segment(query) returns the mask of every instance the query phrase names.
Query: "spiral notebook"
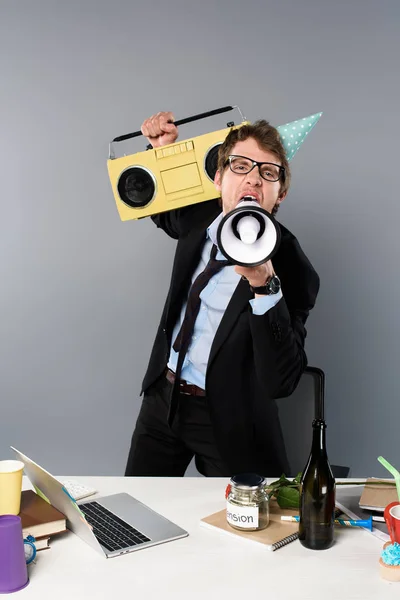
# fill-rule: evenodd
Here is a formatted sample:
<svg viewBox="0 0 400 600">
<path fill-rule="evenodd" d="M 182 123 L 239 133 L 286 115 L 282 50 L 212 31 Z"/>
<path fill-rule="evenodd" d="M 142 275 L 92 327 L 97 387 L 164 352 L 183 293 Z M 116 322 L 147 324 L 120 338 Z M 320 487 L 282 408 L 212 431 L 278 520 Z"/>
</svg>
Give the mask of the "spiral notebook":
<svg viewBox="0 0 400 600">
<path fill-rule="evenodd" d="M 286 537 L 298 532 L 298 522 L 281 521 L 281 516 L 299 515 L 298 510 L 292 509 L 281 509 L 275 500 L 271 500 L 270 505 L 270 522 L 266 529 L 255 531 L 246 531 L 234 529 L 227 523 L 226 516 L 226 509 L 221 510 L 205 517 L 200 520 L 200 525 L 212 529 L 221 533 L 233 536 L 239 539 L 245 540 L 263 545 L 269 549 L 274 544 L 281 541 Z"/>
</svg>

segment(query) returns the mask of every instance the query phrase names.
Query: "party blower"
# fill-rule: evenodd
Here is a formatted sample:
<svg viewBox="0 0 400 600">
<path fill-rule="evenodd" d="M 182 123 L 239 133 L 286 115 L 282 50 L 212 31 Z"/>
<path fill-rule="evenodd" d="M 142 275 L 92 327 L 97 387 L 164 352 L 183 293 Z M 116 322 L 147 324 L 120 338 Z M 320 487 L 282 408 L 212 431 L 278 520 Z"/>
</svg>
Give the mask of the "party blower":
<svg viewBox="0 0 400 600">
<path fill-rule="evenodd" d="M 362 527 L 366 528 L 371 531 L 373 526 L 372 521 L 372 516 L 367 519 L 345 519 L 337 518 L 333 521 L 337 525 L 348 527 Z M 281 520 L 286 521 L 299 522 L 301 517 L 297 516 L 281 516 Z"/>
</svg>

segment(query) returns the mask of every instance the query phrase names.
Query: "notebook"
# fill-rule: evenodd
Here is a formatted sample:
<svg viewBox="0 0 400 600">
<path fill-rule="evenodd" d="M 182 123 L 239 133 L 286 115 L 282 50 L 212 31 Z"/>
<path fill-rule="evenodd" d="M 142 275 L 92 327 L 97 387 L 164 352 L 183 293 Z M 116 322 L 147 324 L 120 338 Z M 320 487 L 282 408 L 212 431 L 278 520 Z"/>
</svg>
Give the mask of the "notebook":
<svg viewBox="0 0 400 600">
<path fill-rule="evenodd" d="M 298 522 L 281 521 L 281 516 L 285 515 L 287 516 L 299 514 L 298 510 L 292 509 L 281 509 L 274 498 L 270 502 L 270 521 L 268 526 L 264 530 L 250 531 L 239 530 L 230 526 L 226 519 L 226 508 L 205 517 L 201 519 L 200 525 L 212 529 L 221 533 L 230 535 L 243 540 L 263 545 L 270 550 L 272 545 L 280 541 L 284 538 L 298 531 L 299 526 Z"/>
<path fill-rule="evenodd" d="M 127 493 L 119 493 L 97 498 L 90 502 L 83 500 L 78 503 L 69 493 L 62 483 L 39 465 L 15 448 L 11 447 L 18 459 L 24 463 L 24 470 L 39 495 L 50 503 L 67 517 L 67 527 L 103 556 L 110 558 L 188 536 L 188 532 L 142 503 Z"/>
<path fill-rule="evenodd" d="M 359 504 L 360 508 L 367 510 L 383 512 L 386 506 L 391 503 L 399 500 L 396 487 L 394 484 L 390 485 L 390 482 L 394 482 L 394 480 L 385 480 L 373 478 L 368 478 L 362 492 Z M 377 484 L 377 482 L 389 482 L 386 486 L 382 483 Z"/>
</svg>

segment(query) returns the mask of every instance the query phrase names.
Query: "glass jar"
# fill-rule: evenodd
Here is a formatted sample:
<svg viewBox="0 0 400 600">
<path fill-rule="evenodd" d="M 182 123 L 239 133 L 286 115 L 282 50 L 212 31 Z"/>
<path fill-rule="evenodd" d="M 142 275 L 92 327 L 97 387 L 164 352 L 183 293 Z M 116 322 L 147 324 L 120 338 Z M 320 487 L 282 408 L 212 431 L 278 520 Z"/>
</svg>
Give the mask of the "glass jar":
<svg viewBox="0 0 400 600">
<path fill-rule="evenodd" d="M 226 516 L 228 524 L 235 529 L 250 531 L 265 529 L 269 523 L 269 498 L 266 489 L 266 480 L 262 477 L 253 473 L 245 473 L 232 477 L 226 491 Z"/>
</svg>

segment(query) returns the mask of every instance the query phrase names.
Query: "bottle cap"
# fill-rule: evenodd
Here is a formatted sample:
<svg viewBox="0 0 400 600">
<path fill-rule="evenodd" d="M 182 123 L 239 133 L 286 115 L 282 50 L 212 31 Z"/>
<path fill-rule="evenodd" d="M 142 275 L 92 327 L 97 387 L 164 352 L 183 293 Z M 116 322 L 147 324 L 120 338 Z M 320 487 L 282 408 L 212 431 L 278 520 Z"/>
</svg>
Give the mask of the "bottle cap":
<svg viewBox="0 0 400 600">
<path fill-rule="evenodd" d="M 318 418 L 313 420 L 312 425 L 314 427 L 322 428 L 326 428 L 327 426 L 325 420 L 320 418 Z"/>
</svg>

